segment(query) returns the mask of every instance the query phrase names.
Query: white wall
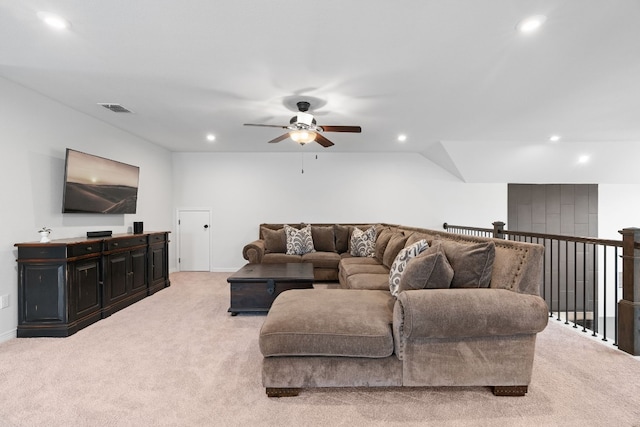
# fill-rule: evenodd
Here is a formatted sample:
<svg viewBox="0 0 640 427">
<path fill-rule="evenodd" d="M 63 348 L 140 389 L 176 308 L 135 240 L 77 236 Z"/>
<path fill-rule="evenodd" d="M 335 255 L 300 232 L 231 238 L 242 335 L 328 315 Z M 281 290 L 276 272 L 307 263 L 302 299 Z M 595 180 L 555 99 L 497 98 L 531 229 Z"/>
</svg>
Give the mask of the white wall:
<svg viewBox="0 0 640 427">
<path fill-rule="evenodd" d="M 212 209 L 214 238 L 212 242 L 211 263 L 213 271 L 233 271 L 246 262 L 242 257 L 242 246 L 257 238 L 259 223 L 376 222 L 398 223 L 441 230 L 444 223 L 491 227 L 491 221 L 507 219 L 507 184 L 466 184 L 419 154 L 385 153 L 352 154 L 324 153 L 304 153 L 303 149 L 297 153 L 173 153 L 175 208 L 206 207 Z"/>
<path fill-rule="evenodd" d="M 44 226 L 52 228 L 51 238 L 81 237 L 91 230 L 111 230 L 115 233 L 129 232 L 133 221 L 144 221 L 145 230 L 173 230 L 172 211 L 172 177 L 170 152 L 76 111 L 4 79 L 0 78 L 0 139 L 2 146 L 0 160 L 0 189 L 2 196 L 0 231 L 0 295 L 9 295 L 10 307 L 0 310 L 0 342 L 15 336 L 17 321 L 17 271 L 15 242 L 39 241 L 37 230 Z M 140 167 L 140 176 L 137 215 L 61 214 L 65 151 L 67 147 L 135 165 Z"/>
<path fill-rule="evenodd" d="M 599 184 L 598 188 L 599 216 L 599 233 L 598 237 L 604 239 L 613 239 L 617 240 L 621 239 L 621 234 L 617 232 L 623 228 L 640 227 L 640 184 Z"/>
</svg>

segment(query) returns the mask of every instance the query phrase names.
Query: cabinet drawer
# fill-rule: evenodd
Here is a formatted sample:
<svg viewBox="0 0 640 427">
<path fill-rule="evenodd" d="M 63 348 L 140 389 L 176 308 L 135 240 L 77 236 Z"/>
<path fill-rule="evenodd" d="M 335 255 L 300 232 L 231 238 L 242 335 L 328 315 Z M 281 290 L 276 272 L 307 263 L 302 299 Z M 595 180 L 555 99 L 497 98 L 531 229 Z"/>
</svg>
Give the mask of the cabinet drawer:
<svg viewBox="0 0 640 427">
<path fill-rule="evenodd" d="M 67 251 L 67 257 L 74 257 L 81 256 L 89 254 L 99 254 L 102 249 L 102 241 L 93 241 L 93 242 L 74 245 L 68 246 Z"/>
<path fill-rule="evenodd" d="M 166 240 L 166 235 L 163 233 L 160 233 L 156 234 L 150 234 L 149 237 L 149 242 L 150 244 L 154 243 L 165 242 Z"/>
<path fill-rule="evenodd" d="M 110 251 L 137 246 L 143 245 L 147 244 L 146 236 L 138 236 L 136 237 L 127 238 L 119 239 L 111 239 L 106 242 L 106 250 Z"/>
<path fill-rule="evenodd" d="M 43 246 L 36 245 L 32 246 L 20 246 L 18 249 L 18 256 L 19 260 L 34 259 L 62 259 L 66 258 L 66 246 L 56 246 L 47 244 Z"/>
</svg>

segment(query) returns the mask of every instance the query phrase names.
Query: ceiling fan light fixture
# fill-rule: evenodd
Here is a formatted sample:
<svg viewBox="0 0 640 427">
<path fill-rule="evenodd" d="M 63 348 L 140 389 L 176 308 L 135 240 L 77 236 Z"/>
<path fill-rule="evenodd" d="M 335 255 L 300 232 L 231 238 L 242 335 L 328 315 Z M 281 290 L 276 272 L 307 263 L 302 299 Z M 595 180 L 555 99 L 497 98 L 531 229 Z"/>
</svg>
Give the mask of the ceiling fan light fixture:
<svg viewBox="0 0 640 427">
<path fill-rule="evenodd" d="M 302 145 L 314 141 L 316 137 L 316 132 L 309 131 L 305 130 L 297 130 L 289 132 L 291 139 L 298 143 Z"/>
</svg>

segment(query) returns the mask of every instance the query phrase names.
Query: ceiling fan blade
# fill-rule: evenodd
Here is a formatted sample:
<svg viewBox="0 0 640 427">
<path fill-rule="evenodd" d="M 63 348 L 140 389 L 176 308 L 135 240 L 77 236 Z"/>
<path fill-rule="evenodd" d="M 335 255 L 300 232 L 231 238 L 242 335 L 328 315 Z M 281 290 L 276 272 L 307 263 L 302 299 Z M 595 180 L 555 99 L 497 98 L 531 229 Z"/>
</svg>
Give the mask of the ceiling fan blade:
<svg viewBox="0 0 640 427">
<path fill-rule="evenodd" d="M 334 145 L 334 143 L 329 140 L 325 137 L 319 133 L 317 133 L 316 136 L 315 141 L 317 142 L 324 147 L 329 147 Z"/>
<path fill-rule="evenodd" d="M 246 126 L 250 126 L 267 127 L 273 127 L 286 129 L 289 127 L 287 126 L 277 125 L 259 124 L 243 124 Z"/>
<path fill-rule="evenodd" d="M 268 143 L 277 143 L 283 140 L 288 138 L 289 137 L 289 133 L 286 133 L 278 137 L 273 139 L 273 140 L 268 141 Z"/>
<path fill-rule="evenodd" d="M 362 130 L 360 126 L 334 126 L 322 125 L 322 130 L 326 132 L 344 132 L 361 133 Z"/>
</svg>

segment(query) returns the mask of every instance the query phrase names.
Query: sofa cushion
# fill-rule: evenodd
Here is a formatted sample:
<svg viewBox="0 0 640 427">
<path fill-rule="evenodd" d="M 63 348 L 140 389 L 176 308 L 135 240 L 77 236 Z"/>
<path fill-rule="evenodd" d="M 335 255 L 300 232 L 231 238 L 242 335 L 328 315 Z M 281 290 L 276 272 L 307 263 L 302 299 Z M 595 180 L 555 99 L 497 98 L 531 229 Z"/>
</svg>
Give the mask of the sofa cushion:
<svg viewBox="0 0 640 427">
<path fill-rule="evenodd" d="M 302 262 L 302 257 L 299 255 L 288 255 L 284 253 L 271 253 L 263 255 L 262 263 L 297 263 Z"/>
<path fill-rule="evenodd" d="M 334 229 L 336 244 L 336 249 L 338 253 L 349 253 L 349 247 L 350 229 L 354 227 L 352 227 L 345 225 L 335 224 Z"/>
<path fill-rule="evenodd" d="M 366 257 L 341 256 L 341 262 L 343 265 L 356 264 L 375 265 L 379 265 L 381 264 L 376 258 Z"/>
<path fill-rule="evenodd" d="M 349 289 L 360 289 L 383 290 L 388 292 L 389 288 L 388 277 L 389 279 L 389 273 L 359 273 L 357 274 L 353 274 L 347 277 L 346 282 L 346 287 Z"/>
<path fill-rule="evenodd" d="M 358 257 L 375 257 L 375 250 L 376 232 L 375 227 L 371 227 L 365 231 L 355 227 L 351 234 L 350 243 L 350 255 Z"/>
<path fill-rule="evenodd" d="M 441 240 L 445 254 L 454 272 L 454 274 L 451 285 L 452 288 L 475 288 L 480 287 L 484 288 L 489 287 L 491 281 L 491 277 L 495 255 L 495 245 L 492 241 L 483 243 L 468 243 L 445 240 Z"/>
<path fill-rule="evenodd" d="M 312 236 L 314 247 L 316 251 L 327 252 L 336 252 L 334 226 L 313 226 L 312 224 L 311 228 Z"/>
<path fill-rule="evenodd" d="M 307 225 L 299 230 L 286 224 L 284 228 L 286 236 L 286 253 L 289 255 L 301 255 L 315 251 L 311 231 L 311 226 Z"/>
<path fill-rule="evenodd" d="M 393 296 L 397 296 L 401 278 L 406 267 L 408 261 L 422 252 L 429 247 L 426 240 L 422 239 L 400 250 L 390 269 L 389 278 L 389 285 L 390 291 Z"/>
<path fill-rule="evenodd" d="M 382 263 L 387 267 L 390 268 L 400 250 L 404 247 L 407 238 L 402 232 L 398 231 L 393 233 L 392 237 L 390 239 L 384 252 Z"/>
<path fill-rule="evenodd" d="M 410 289 L 424 289 L 449 288 L 454 275 L 453 269 L 449 263 L 443 250 L 440 242 L 434 241 L 433 245 L 417 256 L 409 260 L 400 281 L 398 292 Z"/>
<path fill-rule="evenodd" d="M 375 246 L 375 257 L 379 262 L 383 262 L 384 253 L 388 244 L 390 240 L 393 235 L 393 231 L 389 228 L 384 228 L 377 234 Z"/>
<path fill-rule="evenodd" d="M 276 356 L 333 356 L 383 358 L 392 355 L 394 346 L 391 328 L 394 299 L 385 291 L 326 289 L 304 289 L 284 291 L 275 300 L 261 328 L 259 339 L 260 350 L 265 357 Z"/>
<path fill-rule="evenodd" d="M 361 264 L 352 263 L 348 264 L 342 264 L 341 269 L 342 273 L 346 278 L 354 274 L 366 273 L 370 273 L 383 274 L 387 275 L 387 281 L 389 274 L 389 269 L 381 264 Z"/>
<path fill-rule="evenodd" d="M 337 253 L 333 252 L 325 252 L 315 251 L 317 252 L 312 252 L 302 255 L 302 262 L 307 262 L 313 264 L 314 268 L 332 268 L 337 270 L 341 257 Z"/>
<path fill-rule="evenodd" d="M 282 228 L 275 230 L 264 227 L 263 226 L 261 231 L 265 245 L 265 253 L 286 253 L 286 236 L 284 228 Z"/>
<path fill-rule="evenodd" d="M 408 237 L 405 246 L 408 246 L 420 240 L 425 240 L 430 244 L 432 239 L 427 234 L 419 232 L 410 232 L 411 233 L 407 234 Z"/>
</svg>

